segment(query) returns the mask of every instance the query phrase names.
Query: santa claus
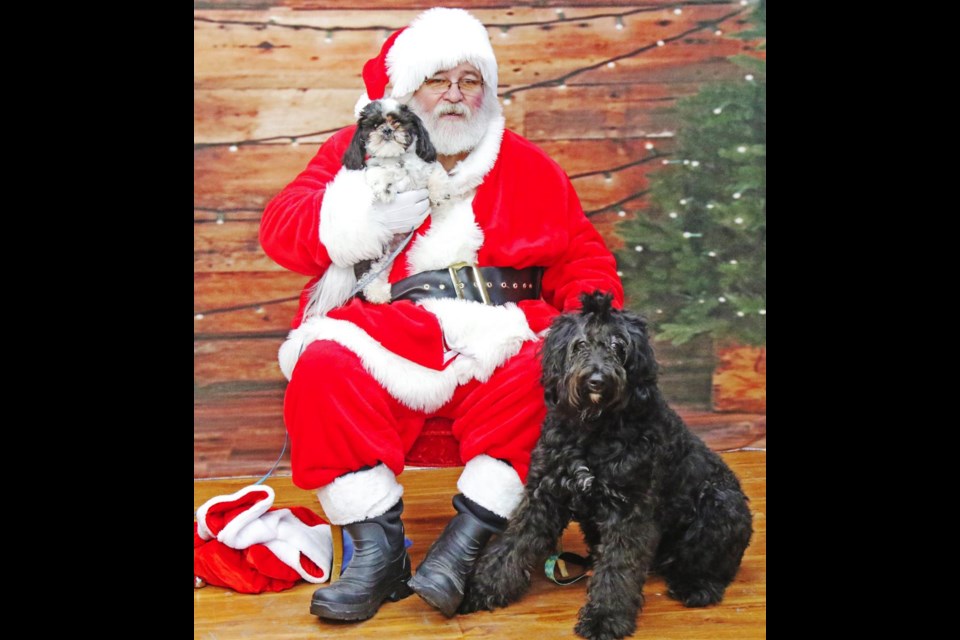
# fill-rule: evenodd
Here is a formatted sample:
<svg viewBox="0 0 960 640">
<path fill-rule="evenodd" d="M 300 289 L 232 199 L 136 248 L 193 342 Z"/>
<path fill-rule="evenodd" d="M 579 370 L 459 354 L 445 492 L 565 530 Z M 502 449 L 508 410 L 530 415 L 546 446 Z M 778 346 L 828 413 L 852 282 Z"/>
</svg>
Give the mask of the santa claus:
<svg viewBox="0 0 960 640">
<path fill-rule="evenodd" d="M 498 69 L 486 27 L 464 10 L 437 8 L 422 13 L 409 26 L 393 34 L 362 71 L 367 93 L 357 105 L 389 95 L 421 116 L 448 177 L 452 198 L 432 207 L 425 188 L 399 193 L 390 204 L 376 200 L 361 171 L 346 170 L 341 162 L 356 127 L 350 126 L 327 139 L 305 170 L 266 206 L 259 235 L 264 251 L 283 267 L 314 277 L 305 288 L 294 327 L 278 355 L 288 382 L 283 413 L 291 441 L 293 482 L 303 489 L 315 489 L 326 517 L 349 532 L 357 549 L 353 562 L 339 582 L 315 591 L 310 612 L 324 618 L 358 621 L 373 616 L 385 599 L 398 600 L 413 591 L 448 616 L 455 614 L 476 556 L 492 534 L 502 531 L 518 503 L 545 411 L 537 350 L 543 332 L 558 313 L 578 308 L 581 291 L 610 290 L 621 307 L 623 291 L 611 253 L 585 216 L 574 189 L 562 169 L 533 144 L 506 129 L 497 95 Z M 456 514 L 431 548 L 412 579 L 401 519 L 404 458 L 430 416 L 449 418 L 465 464 L 453 502 Z M 349 295 L 371 265 L 385 266 L 386 296 Z M 390 263 L 399 237 L 412 236 Z"/>
</svg>

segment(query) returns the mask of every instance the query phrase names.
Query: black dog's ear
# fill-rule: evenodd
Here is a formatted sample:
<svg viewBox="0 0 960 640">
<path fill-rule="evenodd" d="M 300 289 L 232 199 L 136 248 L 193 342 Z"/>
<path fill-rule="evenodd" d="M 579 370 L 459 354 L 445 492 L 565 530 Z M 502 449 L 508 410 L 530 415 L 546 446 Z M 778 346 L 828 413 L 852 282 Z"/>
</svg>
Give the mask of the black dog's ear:
<svg viewBox="0 0 960 640">
<path fill-rule="evenodd" d="M 627 350 L 627 360 L 625 364 L 630 373 L 629 377 L 639 383 L 638 390 L 643 401 L 657 381 L 659 367 L 649 337 L 647 320 L 643 316 L 630 312 L 625 312 L 620 315 L 630 343 Z"/>
<path fill-rule="evenodd" d="M 567 347 L 576 337 L 579 324 L 577 318 L 571 314 L 564 314 L 555 318 L 541 347 L 542 385 L 544 389 L 546 403 L 552 405 L 556 404 L 560 394 L 566 369 Z"/>
<path fill-rule="evenodd" d="M 358 125 L 350 144 L 343 155 L 342 160 L 344 166 L 350 170 L 362 170 L 365 166 L 365 147 L 367 136 L 367 131 L 364 126 Z"/>
<path fill-rule="evenodd" d="M 437 152 L 430 139 L 422 120 L 417 116 L 411 112 L 412 120 L 412 126 L 416 136 L 416 155 L 429 164 L 437 160 Z"/>
<path fill-rule="evenodd" d="M 610 314 L 612 306 L 613 294 L 609 292 L 605 293 L 599 290 L 595 290 L 591 293 L 583 292 L 580 297 L 582 308 L 582 314 L 592 313 L 596 314 L 601 321 L 606 322 L 610 321 Z"/>
</svg>

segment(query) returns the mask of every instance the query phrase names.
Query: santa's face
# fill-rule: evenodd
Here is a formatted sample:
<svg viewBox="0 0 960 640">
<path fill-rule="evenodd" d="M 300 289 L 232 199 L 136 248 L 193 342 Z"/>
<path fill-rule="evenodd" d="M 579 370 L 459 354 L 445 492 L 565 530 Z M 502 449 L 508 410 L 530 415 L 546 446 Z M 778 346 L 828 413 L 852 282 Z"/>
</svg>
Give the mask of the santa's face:
<svg viewBox="0 0 960 640">
<path fill-rule="evenodd" d="M 482 75 L 476 67 L 468 63 L 462 63 L 451 69 L 437 72 L 432 76 L 414 93 L 409 106 L 422 120 L 438 153 L 445 155 L 453 155 L 474 149 L 484 134 L 491 119 L 496 113 L 495 106 L 485 100 Z"/>
</svg>

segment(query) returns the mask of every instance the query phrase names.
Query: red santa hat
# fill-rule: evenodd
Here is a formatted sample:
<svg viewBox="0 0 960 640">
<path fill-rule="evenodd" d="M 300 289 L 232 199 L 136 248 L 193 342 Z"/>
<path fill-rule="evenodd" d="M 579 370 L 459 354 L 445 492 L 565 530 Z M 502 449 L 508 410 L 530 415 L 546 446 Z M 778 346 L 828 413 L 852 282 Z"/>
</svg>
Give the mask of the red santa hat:
<svg viewBox="0 0 960 640">
<path fill-rule="evenodd" d="M 272 487 L 252 485 L 231 494 L 212 498 L 198 509 L 195 525 L 194 552 L 195 576 L 208 583 L 246 593 L 284 590 L 303 580 L 319 584 L 329 579 L 332 560 L 332 542 L 330 526 L 312 511 L 304 507 L 273 509 L 274 493 Z"/>
<path fill-rule="evenodd" d="M 362 108 L 372 100 L 385 97 L 387 84 L 391 85 L 391 97 L 405 102 L 409 95 L 418 89 L 425 79 L 440 71 L 452 68 L 464 62 L 472 64 L 479 70 L 484 81 L 485 98 L 495 100 L 498 83 L 497 63 L 486 27 L 464 9 L 434 8 L 421 13 L 409 26 L 394 33 L 384 42 L 379 55 L 365 63 L 362 74 L 366 92 L 355 105 L 355 115 L 359 115 Z"/>
</svg>

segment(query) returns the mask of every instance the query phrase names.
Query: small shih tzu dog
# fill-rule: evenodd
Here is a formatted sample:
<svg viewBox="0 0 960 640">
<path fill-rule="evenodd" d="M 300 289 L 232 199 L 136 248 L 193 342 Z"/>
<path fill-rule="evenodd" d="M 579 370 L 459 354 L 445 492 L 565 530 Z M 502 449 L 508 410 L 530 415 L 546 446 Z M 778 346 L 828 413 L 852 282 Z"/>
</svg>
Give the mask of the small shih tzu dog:
<svg viewBox="0 0 960 640">
<path fill-rule="evenodd" d="M 343 157 L 343 165 L 350 170 L 364 170 L 366 179 L 376 198 L 383 202 L 392 202 L 398 192 L 414 189 L 428 188 L 430 194 L 431 205 L 437 206 L 450 198 L 450 194 L 445 189 L 448 176 L 437 160 L 437 153 L 420 118 L 405 105 L 391 99 L 381 99 L 366 105 L 361 112 L 353 139 Z"/>
</svg>

